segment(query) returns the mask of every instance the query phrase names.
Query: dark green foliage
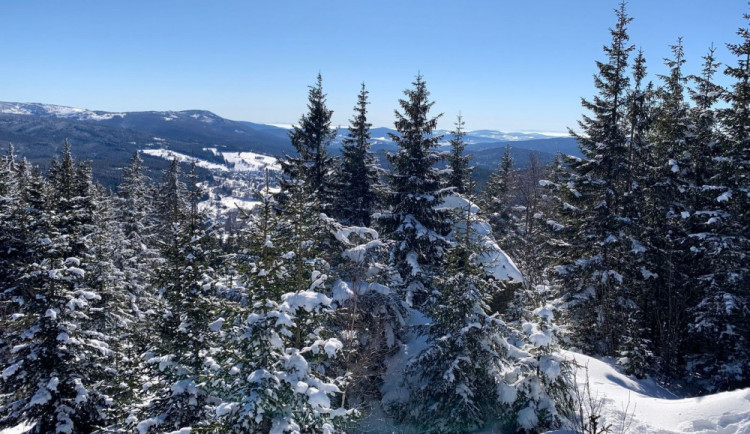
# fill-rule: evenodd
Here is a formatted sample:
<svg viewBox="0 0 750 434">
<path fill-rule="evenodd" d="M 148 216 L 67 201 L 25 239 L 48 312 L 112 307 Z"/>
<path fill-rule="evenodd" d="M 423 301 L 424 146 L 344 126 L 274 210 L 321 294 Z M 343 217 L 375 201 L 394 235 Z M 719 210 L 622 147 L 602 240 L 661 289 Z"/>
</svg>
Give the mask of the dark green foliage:
<svg viewBox="0 0 750 434">
<path fill-rule="evenodd" d="M 289 134 L 290 139 L 297 152 L 296 156 L 289 156 L 281 162 L 285 176 L 289 179 L 303 181 L 307 194 L 316 196 L 320 202 L 321 210 L 329 213 L 333 202 L 333 179 L 334 159 L 329 156 L 327 148 L 338 132 L 331 128 L 331 119 L 333 111 L 327 108 L 325 95 L 322 88 L 322 77 L 318 73 L 316 85 L 309 87 L 308 98 L 308 113 L 302 116 L 299 122 Z"/>
<path fill-rule="evenodd" d="M 395 124 L 398 134 L 391 137 L 400 147 L 398 153 L 388 156 L 392 167 L 389 177 L 389 190 L 387 194 L 387 203 L 392 209 L 379 219 L 389 236 L 394 240 L 392 256 L 392 262 L 404 281 L 404 286 L 409 294 L 415 291 L 423 291 L 435 266 L 439 265 L 446 243 L 443 237 L 448 232 L 447 213 L 436 208 L 448 191 L 441 187 L 440 176 L 434 165 L 441 157 L 434 149 L 441 137 L 432 134 L 437 125 L 437 117 L 429 118 L 429 111 L 433 104 L 428 98 L 429 94 L 422 76 L 418 75 L 413 83 L 414 88 L 405 90 L 406 99 L 398 100 L 403 112 L 397 111 Z"/>
<path fill-rule="evenodd" d="M 568 192 L 561 213 L 574 228 L 569 233 L 567 254 L 571 261 L 561 271 L 577 334 L 588 348 L 602 354 L 615 354 L 621 347 L 619 327 L 623 322 L 629 305 L 627 291 L 636 270 L 632 268 L 634 245 L 639 242 L 634 235 L 633 222 L 629 215 L 632 185 L 630 178 L 632 163 L 629 152 L 628 131 L 625 124 L 628 106 L 627 92 L 629 81 L 627 75 L 628 57 L 633 48 L 628 43 L 627 25 L 630 21 L 623 2 L 616 12 L 617 20 L 615 27 L 611 29 L 612 43 L 604 48 L 606 58 L 605 62 L 597 62 L 598 72 L 593 81 L 599 93 L 591 101 L 583 99 L 581 104 L 592 114 L 584 115 L 580 125 L 582 134 L 575 134 L 585 159 L 567 159 L 573 174 L 569 182 L 558 186 Z"/>
<path fill-rule="evenodd" d="M 367 120 L 368 93 L 363 82 L 355 109 L 355 115 L 350 121 L 349 134 L 343 141 L 341 156 L 341 162 L 336 185 L 337 190 L 334 215 L 345 223 L 362 226 L 370 226 L 372 214 L 378 205 L 379 178 L 379 170 L 376 157 L 371 151 L 370 132 L 371 125 Z"/>
<path fill-rule="evenodd" d="M 516 190 L 517 184 L 517 174 L 514 170 L 514 161 L 511 155 L 509 146 L 506 146 L 504 155 L 498 167 L 491 174 L 484 189 L 481 199 L 482 209 L 493 228 L 493 232 L 498 240 L 503 244 L 511 231 L 511 219 L 512 193 Z"/>
<path fill-rule="evenodd" d="M 447 159 L 449 171 L 447 184 L 455 189 L 455 192 L 462 194 L 467 193 L 468 184 L 470 176 L 471 170 L 469 163 L 471 156 L 465 156 L 464 151 L 466 144 L 464 140 L 465 133 L 464 129 L 464 122 L 462 116 L 459 114 L 456 121 L 454 131 L 451 132 L 450 148 L 450 153 Z"/>
</svg>

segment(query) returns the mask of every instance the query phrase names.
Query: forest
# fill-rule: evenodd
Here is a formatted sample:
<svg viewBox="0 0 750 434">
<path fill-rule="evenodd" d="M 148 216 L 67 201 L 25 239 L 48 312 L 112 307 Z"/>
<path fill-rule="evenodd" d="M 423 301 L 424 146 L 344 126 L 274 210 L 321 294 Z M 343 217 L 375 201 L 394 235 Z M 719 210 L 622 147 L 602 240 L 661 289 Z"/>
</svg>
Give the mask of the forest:
<svg viewBox="0 0 750 434">
<path fill-rule="evenodd" d="M 644 52 L 636 51 L 628 35 L 629 16 L 622 2 L 593 78 L 598 93 L 582 100 L 583 114 L 575 135 L 584 158 L 561 155 L 549 166 L 532 158 L 528 167 L 517 168 L 509 152 L 481 189 L 471 180 L 472 158 L 464 153 L 464 120 L 457 116 L 448 154 L 435 151 L 444 138 L 434 134 L 440 114 L 434 114 L 426 80 L 418 74 L 394 111 L 398 152 L 389 155 L 389 170 L 380 167 L 371 147 L 367 88 L 362 83 L 341 156 L 334 158 L 326 149 L 335 136 L 320 74 L 309 89 L 307 109 L 289 135 L 296 153 L 281 160 L 282 174 L 256 186 L 257 207 L 234 213 L 232 220 L 199 208 L 205 185 L 197 174 L 174 160 L 159 180 L 147 177 L 139 153 L 134 154 L 114 192 L 93 182 L 90 161 L 74 158 L 75 148 L 67 143 L 45 173 L 14 154 L 12 144 L 0 160 L 0 430 L 25 424 L 34 433 L 176 432 L 269 433 L 359 432 L 359 421 L 377 410 L 408 432 L 468 432 L 490 428 L 503 432 L 540 432 L 563 428 L 595 433 L 608 431 L 593 415 L 581 416 L 581 397 L 574 392 L 576 364 L 562 355 L 563 348 L 613 360 L 630 376 L 653 379 L 686 397 L 750 387 L 750 28 L 738 29 L 738 41 L 727 45 L 737 62 L 721 66 L 709 48 L 698 76 L 684 74 L 686 58 L 679 38 L 664 63 L 669 73 L 649 78 Z M 720 73 L 732 82 L 727 88 L 716 83 Z"/>
</svg>

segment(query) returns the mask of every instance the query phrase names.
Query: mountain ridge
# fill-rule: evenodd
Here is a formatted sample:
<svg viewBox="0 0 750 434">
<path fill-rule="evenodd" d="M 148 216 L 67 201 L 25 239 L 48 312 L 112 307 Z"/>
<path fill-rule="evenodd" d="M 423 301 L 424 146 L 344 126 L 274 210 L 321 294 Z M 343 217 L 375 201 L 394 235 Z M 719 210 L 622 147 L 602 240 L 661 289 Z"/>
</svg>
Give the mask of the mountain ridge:
<svg viewBox="0 0 750 434">
<path fill-rule="evenodd" d="M 219 154 L 205 149 L 216 149 L 221 152 L 252 152 L 278 157 L 295 153 L 288 136 L 290 130 L 278 126 L 226 119 L 207 110 L 112 112 L 41 103 L 0 102 L 0 142 L 12 142 L 18 153 L 44 168 L 66 140 L 70 140 L 74 153 L 91 159 L 95 177 L 106 185 L 116 185 L 121 175 L 121 170 L 135 151 L 147 149 L 168 149 L 208 161 L 221 163 Z M 538 153 L 542 162 L 549 161 L 556 152 L 576 155 L 578 151 L 574 139 L 550 136 L 539 133 L 514 133 L 491 130 L 468 131 L 465 138 L 467 152 L 481 154 L 482 158 L 478 165 L 485 171 L 492 169 L 503 155 L 505 146 L 510 146 L 519 166 L 524 166 L 531 153 Z M 397 151 L 397 146 L 389 136 L 397 131 L 386 127 L 374 127 L 371 131 L 373 149 L 386 164 L 385 153 Z M 339 128 L 339 132 L 331 147 L 331 154 L 338 154 L 348 128 Z M 163 161 L 148 157 L 146 163 L 154 177 L 164 167 Z M 439 130 L 435 135 L 446 134 L 441 141 L 441 150 L 448 150 L 449 131 Z"/>
</svg>

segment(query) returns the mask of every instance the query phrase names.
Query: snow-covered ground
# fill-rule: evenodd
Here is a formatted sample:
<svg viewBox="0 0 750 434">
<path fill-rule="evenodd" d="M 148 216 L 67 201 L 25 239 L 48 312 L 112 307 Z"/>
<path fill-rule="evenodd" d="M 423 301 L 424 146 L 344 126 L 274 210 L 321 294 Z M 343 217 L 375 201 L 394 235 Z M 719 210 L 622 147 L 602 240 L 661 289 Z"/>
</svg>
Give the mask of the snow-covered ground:
<svg viewBox="0 0 750 434">
<path fill-rule="evenodd" d="M 281 167 L 278 162 L 277 158 L 251 152 L 223 152 L 222 155 L 224 159 L 234 171 L 248 172 L 246 171 L 262 171 L 267 168 L 272 171 L 280 171 Z"/>
<path fill-rule="evenodd" d="M 564 355 L 575 360 L 582 368 L 578 369 L 576 378 L 580 390 L 585 383 L 587 371 L 592 396 L 602 404 L 601 413 L 605 424 L 612 424 L 612 432 L 669 434 L 674 433 L 750 433 L 750 388 L 699 397 L 680 399 L 650 380 L 640 381 L 622 374 L 610 364 L 600 360 L 580 354 L 566 351 Z M 625 422 L 625 429 L 621 431 L 623 419 Z"/>
<path fill-rule="evenodd" d="M 651 380 L 638 380 L 623 374 L 610 363 L 575 352 L 563 351 L 563 355 L 580 365 L 576 377 L 579 390 L 583 391 L 587 376 L 592 398 L 601 405 L 599 426 L 611 425 L 611 433 L 675 434 L 692 433 L 750 434 L 750 388 L 699 397 L 680 399 Z M 361 428 L 364 432 L 379 432 L 412 433 L 411 429 L 398 426 L 377 406 L 364 418 Z M 414 335 L 405 348 L 389 361 L 388 373 L 393 373 L 404 368 L 408 360 L 425 347 L 424 337 Z M 400 399 L 399 375 L 387 375 L 383 390 L 388 399 Z M 571 434 L 574 430 L 558 430 L 547 434 Z M 490 430 L 482 434 L 495 434 L 499 432 Z M 424 318 L 420 315 L 415 322 L 420 323 Z"/>
<path fill-rule="evenodd" d="M 248 172 L 257 172 L 261 173 L 266 169 L 273 171 L 280 171 L 281 167 L 277 158 L 251 152 L 220 152 L 215 148 L 203 148 L 217 155 L 222 156 L 226 164 L 219 164 L 203 160 L 170 150 L 166 149 L 145 149 L 141 152 L 145 154 L 169 160 L 176 159 L 181 162 L 195 163 L 199 167 L 211 170 L 223 171 Z"/>
<path fill-rule="evenodd" d="M 225 213 L 228 210 L 234 210 L 238 208 L 245 210 L 251 210 L 261 202 L 258 201 L 228 196 L 224 196 L 217 200 L 209 200 L 203 201 L 198 204 L 200 211 L 207 210 L 212 214 L 215 214 L 217 210 Z"/>
<path fill-rule="evenodd" d="M 196 166 L 211 170 L 223 171 L 227 171 L 230 169 L 223 165 L 210 162 L 176 152 L 171 150 L 163 149 L 145 149 L 140 152 L 148 155 L 170 160 L 175 159 L 180 162 L 195 163 Z"/>
</svg>

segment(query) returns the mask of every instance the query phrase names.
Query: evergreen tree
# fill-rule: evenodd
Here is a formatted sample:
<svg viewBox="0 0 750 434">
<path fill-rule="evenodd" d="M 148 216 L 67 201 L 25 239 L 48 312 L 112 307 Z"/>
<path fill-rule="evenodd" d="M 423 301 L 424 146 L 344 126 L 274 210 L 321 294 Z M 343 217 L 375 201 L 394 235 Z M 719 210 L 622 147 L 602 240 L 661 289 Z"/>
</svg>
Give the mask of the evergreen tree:
<svg viewBox="0 0 750 434">
<path fill-rule="evenodd" d="M 654 278 L 658 276 L 653 270 L 651 261 L 655 251 L 648 246 L 649 241 L 656 232 L 648 225 L 652 198 L 650 194 L 656 181 L 654 177 L 651 133 L 655 115 L 655 92 L 651 82 L 645 83 L 647 74 L 646 61 L 642 51 L 639 51 L 633 63 L 633 86 L 628 93 L 627 113 L 628 145 L 628 160 L 631 168 L 627 182 L 629 187 L 624 215 L 632 224 L 633 228 L 639 228 L 633 232 L 632 268 L 640 270 L 640 275 L 636 273 L 630 276 L 629 287 L 623 292 L 623 298 L 632 301 L 624 316 L 626 324 L 623 328 L 619 362 L 628 373 L 641 377 L 654 368 L 654 318 L 656 304 L 653 289 Z"/>
<path fill-rule="evenodd" d="M 7 153 L 0 158 L 0 245 L 4 246 L 0 250 L 0 283 L 0 293 L 13 284 L 17 277 L 17 264 L 24 258 L 18 255 L 23 247 L 24 239 L 19 236 L 18 229 L 18 219 L 22 200 L 19 182 L 19 164 L 13 146 L 9 145 Z"/>
<path fill-rule="evenodd" d="M 451 137 L 450 144 L 451 148 L 450 153 L 447 159 L 449 171 L 448 178 L 448 186 L 453 187 L 458 194 L 466 194 L 470 175 L 470 171 L 469 162 L 472 156 L 463 156 L 466 145 L 464 141 L 465 132 L 463 128 L 465 124 L 462 117 L 459 113 L 455 124 L 455 128 L 451 133 Z"/>
<path fill-rule="evenodd" d="M 689 180 L 684 177 L 690 164 L 694 135 L 688 105 L 684 97 L 684 90 L 687 79 L 681 71 L 685 62 L 681 41 L 672 47 L 674 58 L 665 60 L 671 74 L 662 77 L 665 86 L 657 90 L 658 106 L 649 136 L 649 143 L 645 150 L 648 156 L 645 162 L 649 172 L 641 181 L 641 210 L 644 233 L 642 237 L 650 279 L 644 296 L 650 304 L 646 308 L 653 318 L 651 326 L 655 336 L 656 352 L 663 362 L 662 372 L 672 376 L 682 363 L 687 304 L 691 298 L 690 272 L 692 255 L 690 249 L 689 234 L 685 231 L 684 216 L 689 215 L 693 212 L 688 201 Z"/>
<path fill-rule="evenodd" d="M 332 378 L 327 367 L 328 360 L 336 358 L 343 344 L 324 327 L 334 313 L 327 282 L 331 271 L 327 260 L 322 257 L 327 222 L 322 216 L 300 179 L 287 182 L 283 205 L 278 205 L 268 191 L 262 195 L 261 209 L 252 221 L 249 233 L 251 237 L 249 254 L 243 259 L 251 261 L 241 266 L 245 274 L 246 294 L 231 327 L 226 360 L 228 375 L 225 381 L 226 401 L 216 409 L 224 427 L 230 432 L 331 432 L 350 413 L 336 407 L 334 396 L 340 392 L 341 378 Z M 281 211 L 278 217 L 273 210 L 277 205 Z"/>
<path fill-rule="evenodd" d="M 375 156 L 370 150 L 370 131 L 371 125 L 367 120 L 368 93 L 363 82 L 355 109 L 355 115 L 350 121 L 349 134 L 343 141 L 339 178 L 336 185 L 337 191 L 334 215 L 346 223 L 362 226 L 370 226 L 371 216 L 378 204 L 378 184 L 379 170 Z"/>
<path fill-rule="evenodd" d="M 503 157 L 496 170 L 491 173 L 483 192 L 481 200 L 482 208 L 489 221 L 492 226 L 495 237 L 503 244 L 511 230 L 511 218 L 512 194 L 517 185 L 517 177 L 514 169 L 514 161 L 510 152 L 510 147 L 506 146 Z"/>
<path fill-rule="evenodd" d="M 630 305 L 626 292 L 633 272 L 632 248 L 639 242 L 634 236 L 634 229 L 626 211 L 631 209 L 631 166 L 628 156 L 628 136 L 626 127 L 628 79 L 627 75 L 628 57 L 633 48 L 628 43 L 627 25 L 632 20 L 626 15 L 625 4 L 621 3 L 620 8 L 616 10 L 617 22 L 611 31 L 612 41 L 604 50 L 608 60 L 597 63 L 599 71 L 594 79 L 598 94 L 591 101 L 583 99 L 582 104 L 592 114 L 583 116 L 580 126 L 582 134 L 573 133 L 585 158 L 568 160 L 573 175 L 570 180 L 560 187 L 569 190 L 568 201 L 563 202 L 561 214 L 569 216 L 566 225 L 572 226 L 564 233 L 569 236 L 567 252 L 569 259 L 563 266 L 557 268 L 562 278 L 578 340 L 589 348 L 601 354 L 613 354 L 620 350 L 619 325 L 623 323 L 626 307 Z"/>
<path fill-rule="evenodd" d="M 707 289 L 695 309 L 697 316 L 693 321 L 693 326 L 706 340 L 712 357 L 702 360 L 703 375 L 711 375 L 714 387 L 723 388 L 730 384 L 744 386 L 750 381 L 750 353 L 747 342 L 748 331 L 750 326 L 750 271 L 748 266 L 750 254 L 750 238 L 747 231 L 750 226 L 750 205 L 748 197 L 750 186 L 750 30 L 744 27 L 739 29 L 740 43 L 727 45 L 731 53 L 737 57 L 737 65 L 727 67 L 724 72 L 733 82 L 730 89 L 722 95 L 729 107 L 720 109 L 718 114 L 723 134 L 719 135 L 717 145 L 720 155 L 712 160 L 717 163 L 708 184 L 702 188 L 707 192 L 706 207 L 700 210 L 703 218 L 708 217 L 705 224 L 709 246 L 706 252 L 711 261 L 712 271 L 700 277 Z M 750 21 L 750 15 L 745 14 L 745 18 Z"/>
<path fill-rule="evenodd" d="M 109 337 L 102 333 L 96 320 L 101 311 L 102 289 L 89 274 L 95 272 L 98 259 L 92 247 L 94 211 L 89 172 L 86 165 L 76 167 L 67 142 L 60 158 L 50 168 L 50 187 L 45 186 L 38 174 L 24 179 L 25 213 L 22 226 L 26 241 L 23 274 L 5 294 L 12 303 L 11 322 L 3 324 L 4 334 L 17 351 L 13 352 L 7 368 L 3 371 L 2 386 L 5 395 L 0 412 L 0 427 L 11 427 L 23 422 L 34 424 L 31 432 L 90 432 L 107 424 L 107 411 L 111 398 L 104 393 L 103 379 L 111 378 Z"/>
<path fill-rule="evenodd" d="M 182 179 L 182 172 L 180 168 L 178 160 L 176 158 L 172 160 L 169 168 L 163 172 L 162 180 L 157 190 L 156 196 L 157 214 L 160 225 L 161 231 L 159 235 L 160 241 L 164 242 L 164 238 L 169 238 L 174 225 L 185 220 L 188 212 L 187 191 L 186 186 Z"/>
<path fill-rule="evenodd" d="M 512 429 L 529 431 L 559 426 L 570 409 L 571 365 L 556 353 L 555 327 L 551 322 L 551 312 L 547 309 L 538 309 L 542 318 L 538 324 L 526 323 L 522 330 L 515 330 L 500 318 L 499 314 L 489 315 L 486 302 L 492 294 L 501 291 L 503 282 L 493 279 L 485 263 L 487 256 L 484 246 L 493 239 L 477 232 L 487 224 L 474 216 L 471 203 L 467 200 L 465 214 L 455 221 L 452 239 L 453 245 L 446 255 L 446 267 L 440 275 L 435 277 L 436 301 L 427 309 L 430 319 L 423 331 L 427 336 L 427 347 L 407 364 L 403 386 L 409 394 L 405 399 L 390 404 L 397 419 L 425 432 L 462 432 L 485 428 L 498 423 Z"/>
<path fill-rule="evenodd" d="M 431 274 L 440 263 L 443 251 L 447 245 L 444 239 L 448 229 L 446 212 L 437 208 L 449 190 L 441 188 L 439 174 L 434 165 L 442 157 L 434 150 L 441 137 L 432 135 L 439 117 L 429 118 L 429 111 L 433 104 L 428 100 L 429 94 L 422 76 L 418 75 L 413 83 L 414 88 L 403 91 L 407 98 L 398 101 L 404 113 L 397 111 L 395 124 L 398 134 L 390 136 L 400 149 L 397 153 L 389 156 L 392 168 L 389 178 L 389 188 L 387 203 L 391 208 L 381 219 L 386 231 L 394 241 L 391 261 L 401 276 L 409 301 L 415 292 L 420 293 L 422 297 L 418 302 L 424 301 L 424 291 L 428 291 Z"/>
<path fill-rule="evenodd" d="M 192 167 L 186 196 L 173 198 L 175 208 L 169 208 L 168 218 L 183 215 L 179 220 L 172 221 L 168 237 L 161 248 L 165 263 L 157 271 L 154 282 L 162 301 L 159 306 L 161 318 L 154 331 L 156 339 L 151 350 L 145 353 L 145 361 L 154 368 L 150 391 L 153 395 L 148 397 L 149 404 L 145 409 L 147 418 L 143 418 L 136 427 L 143 433 L 153 428 L 174 430 L 189 427 L 206 427 L 213 421 L 212 396 L 205 378 L 210 378 L 220 367 L 213 359 L 211 351 L 223 320 L 220 316 L 221 305 L 216 296 L 216 278 L 213 266 L 217 247 L 213 223 L 197 205 L 201 193 Z M 172 189 L 182 190 L 181 186 L 175 182 L 174 164 L 165 177 L 160 192 Z M 182 203 L 188 203 L 187 210 L 177 208 Z"/>
<path fill-rule="evenodd" d="M 323 92 L 322 85 L 322 77 L 318 73 L 316 85 L 309 87 L 308 98 L 308 113 L 302 116 L 298 124 L 289 134 L 290 139 L 297 152 L 297 156 L 288 156 L 281 161 L 282 168 L 286 177 L 292 180 L 299 179 L 303 181 L 308 194 L 317 196 L 320 201 L 321 209 L 326 212 L 330 212 L 333 198 L 332 176 L 334 168 L 334 160 L 328 153 L 327 148 L 336 136 L 338 131 L 331 128 L 331 119 L 333 111 L 326 107 L 326 96 Z"/>
</svg>

